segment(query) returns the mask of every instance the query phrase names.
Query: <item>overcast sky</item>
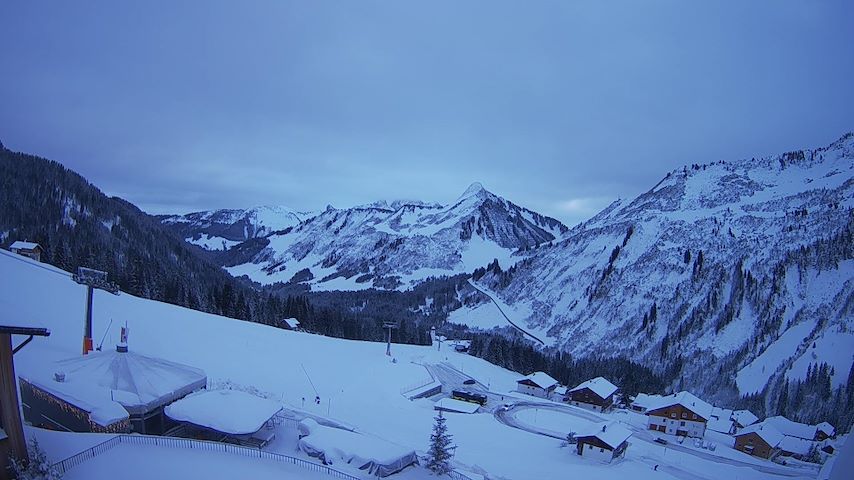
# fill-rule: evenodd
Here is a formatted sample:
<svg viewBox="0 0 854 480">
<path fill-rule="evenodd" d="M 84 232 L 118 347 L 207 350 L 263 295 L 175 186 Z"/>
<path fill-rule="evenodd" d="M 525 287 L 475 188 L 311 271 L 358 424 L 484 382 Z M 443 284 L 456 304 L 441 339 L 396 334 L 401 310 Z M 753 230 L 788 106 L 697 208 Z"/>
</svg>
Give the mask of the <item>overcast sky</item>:
<svg viewBox="0 0 854 480">
<path fill-rule="evenodd" d="M 826 145 L 854 126 L 854 1 L 835 1 L 533 1 L 404 1 L 126 2 L 110 1 L 4 2 L 0 7 L 0 139 L 7 147 L 57 160 L 82 174 L 107 193 L 125 198 L 154 214 L 276 203 L 308 211 L 398 198 L 451 202 L 473 181 L 517 203 L 575 225 L 615 199 L 635 197 L 680 165 L 748 157 Z"/>
</svg>

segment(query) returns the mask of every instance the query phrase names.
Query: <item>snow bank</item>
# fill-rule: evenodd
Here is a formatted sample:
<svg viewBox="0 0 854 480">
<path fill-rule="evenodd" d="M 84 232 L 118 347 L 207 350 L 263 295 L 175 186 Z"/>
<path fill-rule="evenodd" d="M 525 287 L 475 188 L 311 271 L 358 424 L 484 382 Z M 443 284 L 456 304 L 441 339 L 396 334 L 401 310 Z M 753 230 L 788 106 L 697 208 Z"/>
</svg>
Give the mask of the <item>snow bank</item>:
<svg viewBox="0 0 854 480">
<path fill-rule="evenodd" d="M 188 422 L 228 434 L 250 434 L 260 430 L 269 419 L 282 410 L 282 406 L 276 402 L 244 392 L 235 390 L 216 390 L 212 391 L 202 391 L 191 394 L 165 407 L 165 413 L 174 420 Z"/>
</svg>

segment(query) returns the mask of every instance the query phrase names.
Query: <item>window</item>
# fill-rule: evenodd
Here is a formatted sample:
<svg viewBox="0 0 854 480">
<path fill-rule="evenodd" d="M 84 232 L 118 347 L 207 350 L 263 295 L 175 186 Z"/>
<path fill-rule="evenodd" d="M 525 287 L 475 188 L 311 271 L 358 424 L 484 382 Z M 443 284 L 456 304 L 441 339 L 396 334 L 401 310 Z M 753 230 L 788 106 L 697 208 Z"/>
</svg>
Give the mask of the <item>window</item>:
<svg viewBox="0 0 854 480">
<path fill-rule="evenodd" d="M 675 412 L 671 413 L 670 412 L 670 417 L 672 418 L 676 418 L 677 416 Z"/>
<path fill-rule="evenodd" d="M 604 448 L 600 448 L 600 453 L 604 453 Z"/>
<path fill-rule="evenodd" d="M 685 426 L 686 424 L 686 422 L 685 421 L 681 421 L 680 424 L 680 426 Z"/>
<path fill-rule="evenodd" d="M 696 420 L 697 419 L 697 415 L 696 414 L 692 414 L 692 419 Z"/>
<path fill-rule="evenodd" d="M 688 418 L 688 414 L 685 412 L 682 413 L 682 418 L 684 419 Z"/>
</svg>

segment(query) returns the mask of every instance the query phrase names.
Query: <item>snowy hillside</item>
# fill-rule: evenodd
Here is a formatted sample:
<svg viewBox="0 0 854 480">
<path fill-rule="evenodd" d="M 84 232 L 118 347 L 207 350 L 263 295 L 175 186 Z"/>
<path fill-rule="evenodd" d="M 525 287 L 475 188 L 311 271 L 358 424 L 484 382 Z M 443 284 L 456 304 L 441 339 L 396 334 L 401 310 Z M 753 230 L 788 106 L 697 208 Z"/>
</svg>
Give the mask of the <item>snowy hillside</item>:
<svg viewBox="0 0 854 480">
<path fill-rule="evenodd" d="M 497 258 L 502 266 L 508 266 L 522 258 L 517 251 L 555 240 L 566 232 L 567 228 L 558 221 L 518 206 L 484 189 L 479 183 L 474 183 L 455 201 L 445 206 L 415 202 L 382 202 L 346 209 L 327 208 L 324 212 L 282 231 L 276 231 L 264 238 L 264 243 L 257 243 L 257 253 L 249 257 L 242 255 L 226 263 L 227 270 L 234 276 L 248 275 L 251 279 L 263 284 L 292 281 L 310 283 L 314 290 L 357 290 L 374 287 L 388 289 L 405 288 L 428 277 L 468 272 L 485 265 Z"/>
<path fill-rule="evenodd" d="M 497 293 L 518 310 L 531 310 L 525 322 L 531 329 L 546 330 L 557 345 L 576 355 L 622 355 L 648 361 L 662 371 L 668 369 L 710 394 L 729 397 L 760 392 L 771 379 L 772 385 L 784 375 L 803 378 L 809 365 L 827 361 L 835 367 L 834 384 L 844 382 L 851 366 L 852 296 L 854 289 L 854 212 L 854 135 L 849 134 L 826 148 L 793 152 L 771 157 L 689 166 L 671 172 L 654 187 L 632 201 L 618 200 L 590 220 L 572 229 L 564 240 L 541 248 L 518 266 L 507 286 Z M 724 374 L 711 377 L 699 373 L 710 369 Z M 492 275 L 492 284 L 501 283 Z M 490 282 L 490 274 L 480 282 Z"/>
<path fill-rule="evenodd" d="M 425 452 L 435 413 L 433 399 L 410 400 L 400 392 L 431 380 L 427 367 L 459 381 L 470 376 L 488 387 L 495 403 L 475 415 L 448 414 L 448 426 L 456 446 L 454 467 L 502 479 L 557 479 L 572 476 L 607 479 L 630 478 L 682 479 L 735 477 L 756 480 L 776 477 L 807 478 L 810 471 L 775 466 L 722 445 L 714 455 L 677 446 L 663 450 L 646 430 L 642 416 L 619 411 L 608 418 L 625 422 L 634 432 L 626 458 L 609 466 L 579 455 L 547 433 L 589 428 L 602 418 L 585 410 L 548 403 L 530 404 L 535 398 L 513 393 L 518 375 L 467 355 L 428 347 L 393 345 L 394 362 L 385 355 L 385 344 L 334 339 L 225 318 L 123 294 L 118 297 L 96 290 L 94 301 L 94 331 L 99 338 L 106 333 L 105 349 L 111 349 L 118 339 L 116 324 L 129 324 L 131 350 L 204 369 L 211 384 L 243 386 L 282 403 L 287 411 L 346 426 L 378 444 L 391 443 Z M 51 336 L 36 339 L 15 355 L 16 370 L 23 375 L 51 368 L 49 361 L 79 356 L 85 288 L 73 282 L 66 272 L 0 250 L 0 306 L 31 325 L 51 328 Z M 239 458 L 169 450 L 123 446 L 72 469 L 67 478 L 101 478 L 114 474 L 115 464 L 131 469 L 140 464 L 139 472 L 129 477 L 186 478 L 184 472 L 212 472 L 210 465 L 253 478 L 275 478 L 275 466 L 266 461 L 248 462 Z M 38 436 L 54 462 L 105 439 L 99 434 L 73 434 L 27 429 L 28 435 Z M 270 449 L 295 456 L 296 430 L 281 430 Z M 518 415 L 509 419 L 514 426 L 500 422 L 495 413 L 504 401 L 517 403 Z M 424 468 L 409 468 L 391 478 L 414 480 L 430 478 Z M 340 461 L 333 466 L 364 479 L 374 477 Z M 278 478 L 316 478 L 286 469 Z M 191 469 L 192 461 L 207 462 L 204 469 Z M 43 292 L 50 292 L 50 302 L 41 301 Z M 308 401 L 317 395 L 321 404 Z"/>
<path fill-rule="evenodd" d="M 196 212 L 183 215 L 166 216 L 160 217 L 162 223 L 190 243 L 196 244 L 208 250 L 226 250 L 239 243 L 249 239 L 266 236 L 275 231 L 283 230 L 299 223 L 313 214 L 305 212 L 297 212 L 284 206 L 261 206 L 244 210 L 237 209 Z"/>
</svg>

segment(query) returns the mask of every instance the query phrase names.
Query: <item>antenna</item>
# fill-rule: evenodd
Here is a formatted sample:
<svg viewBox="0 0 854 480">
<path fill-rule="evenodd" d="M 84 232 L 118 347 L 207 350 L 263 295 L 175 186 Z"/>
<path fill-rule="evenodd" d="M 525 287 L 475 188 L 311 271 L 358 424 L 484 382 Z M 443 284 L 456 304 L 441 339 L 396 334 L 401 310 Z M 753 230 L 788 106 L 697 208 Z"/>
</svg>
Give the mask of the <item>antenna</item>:
<svg viewBox="0 0 854 480">
<path fill-rule="evenodd" d="M 388 330 L 387 344 L 386 355 L 391 357 L 391 337 L 393 329 L 397 329 L 400 327 L 396 323 L 390 322 L 384 322 L 383 328 Z"/>
<path fill-rule="evenodd" d="M 113 320 L 111 317 L 108 327 L 104 333 L 104 334 L 96 350 L 101 352 L 103 344 L 113 322 Z"/>
</svg>

